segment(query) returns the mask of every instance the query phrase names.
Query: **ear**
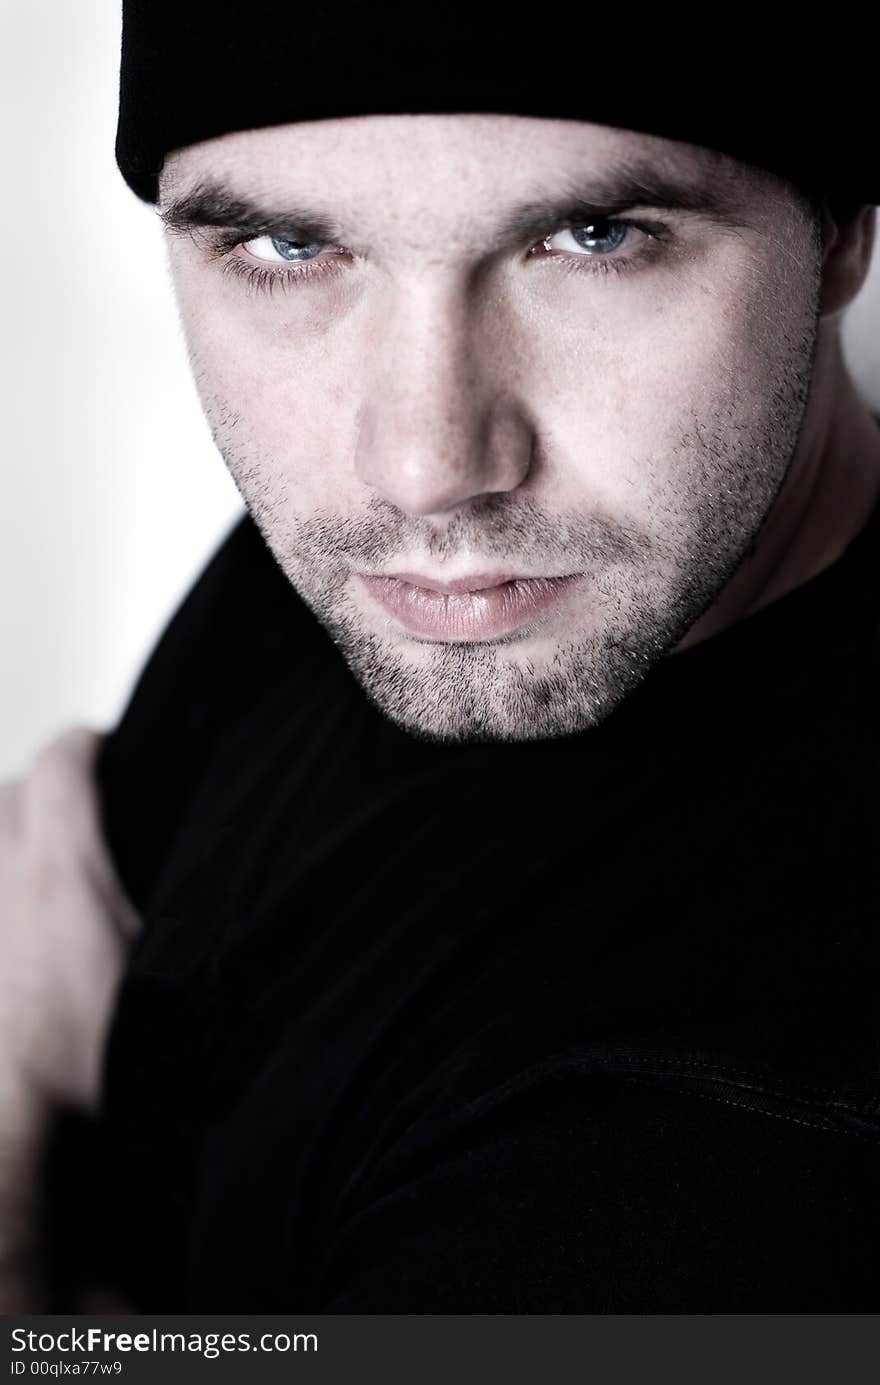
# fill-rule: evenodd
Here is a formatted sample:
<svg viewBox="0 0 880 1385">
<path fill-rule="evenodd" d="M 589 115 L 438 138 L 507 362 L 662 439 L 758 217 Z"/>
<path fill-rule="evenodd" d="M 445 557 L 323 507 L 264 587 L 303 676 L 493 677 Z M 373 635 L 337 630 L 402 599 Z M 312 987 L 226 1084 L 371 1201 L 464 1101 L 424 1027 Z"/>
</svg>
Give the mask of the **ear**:
<svg viewBox="0 0 880 1385">
<path fill-rule="evenodd" d="M 822 266 L 821 315 L 826 316 L 840 312 L 850 304 L 863 286 L 869 270 L 875 235 L 877 207 L 867 205 L 836 209 L 826 204 L 822 210 L 823 261 Z"/>
</svg>

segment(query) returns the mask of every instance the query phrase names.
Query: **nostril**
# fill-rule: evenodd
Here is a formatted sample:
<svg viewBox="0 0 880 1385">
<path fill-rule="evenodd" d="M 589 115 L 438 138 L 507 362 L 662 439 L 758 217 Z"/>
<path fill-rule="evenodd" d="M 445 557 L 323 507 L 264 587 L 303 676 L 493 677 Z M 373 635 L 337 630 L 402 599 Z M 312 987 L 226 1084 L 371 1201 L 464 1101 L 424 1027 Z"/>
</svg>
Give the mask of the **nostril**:
<svg viewBox="0 0 880 1385">
<path fill-rule="evenodd" d="M 357 479 L 404 512 L 422 516 L 439 515 L 478 498 L 514 490 L 531 475 L 537 453 L 535 431 L 524 412 L 471 398 L 462 400 L 457 408 L 442 407 L 442 399 L 402 399 L 398 396 L 363 409 L 358 418 L 354 463 Z"/>
</svg>

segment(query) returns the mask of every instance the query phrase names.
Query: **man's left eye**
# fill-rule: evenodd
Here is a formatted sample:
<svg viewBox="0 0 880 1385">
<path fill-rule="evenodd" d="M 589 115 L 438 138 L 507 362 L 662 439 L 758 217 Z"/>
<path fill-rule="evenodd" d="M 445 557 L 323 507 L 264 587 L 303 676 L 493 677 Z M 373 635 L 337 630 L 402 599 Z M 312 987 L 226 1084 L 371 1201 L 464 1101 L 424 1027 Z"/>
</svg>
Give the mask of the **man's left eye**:
<svg viewBox="0 0 880 1385">
<path fill-rule="evenodd" d="M 263 236 L 243 243 L 243 248 L 255 258 L 273 264 L 295 263 L 315 258 L 323 250 L 327 248 L 323 243 L 305 243 L 278 237 Z"/>
<path fill-rule="evenodd" d="M 626 239 L 628 232 L 636 228 L 629 222 L 607 218 L 598 218 L 594 221 L 585 225 L 566 228 L 544 239 L 543 244 L 545 249 L 562 251 L 567 253 L 595 255 L 606 255 L 617 249 Z"/>
</svg>

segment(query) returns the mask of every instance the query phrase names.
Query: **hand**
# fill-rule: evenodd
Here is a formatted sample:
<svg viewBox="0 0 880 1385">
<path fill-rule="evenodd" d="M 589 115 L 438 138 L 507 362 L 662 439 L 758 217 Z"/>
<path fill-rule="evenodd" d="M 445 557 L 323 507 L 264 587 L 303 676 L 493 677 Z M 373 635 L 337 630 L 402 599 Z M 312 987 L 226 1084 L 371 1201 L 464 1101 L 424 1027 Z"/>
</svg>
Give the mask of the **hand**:
<svg viewBox="0 0 880 1385">
<path fill-rule="evenodd" d="M 94 769 L 100 734 L 78 726 L 57 737 L 38 756 L 23 779 L 0 786 L 0 1088 L 7 1106 L 11 1092 L 23 1093 L 27 1102 L 40 1102 L 46 1109 L 66 1105 L 93 1112 L 98 1104 L 104 1042 L 126 954 L 140 922 L 117 877 L 103 839 Z"/>
</svg>

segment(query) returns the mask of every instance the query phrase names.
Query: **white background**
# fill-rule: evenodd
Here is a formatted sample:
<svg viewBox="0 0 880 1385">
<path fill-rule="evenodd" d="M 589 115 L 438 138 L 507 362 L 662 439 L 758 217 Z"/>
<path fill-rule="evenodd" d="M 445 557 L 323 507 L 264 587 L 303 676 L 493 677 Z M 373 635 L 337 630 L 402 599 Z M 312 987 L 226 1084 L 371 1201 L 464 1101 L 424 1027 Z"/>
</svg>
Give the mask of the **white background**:
<svg viewBox="0 0 880 1385">
<path fill-rule="evenodd" d="M 107 727 L 119 713 L 140 666 L 173 606 L 242 507 L 201 418 L 177 321 L 156 216 L 127 189 L 114 164 L 120 16 L 118 0 L 0 0 L 0 169 L 2 173 L 0 347 L 0 778 L 19 772 L 42 742 L 74 720 Z M 880 409 L 880 254 L 876 249 L 869 283 L 846 317 L 846 346 L 859 387 Z"/>
</svg>

